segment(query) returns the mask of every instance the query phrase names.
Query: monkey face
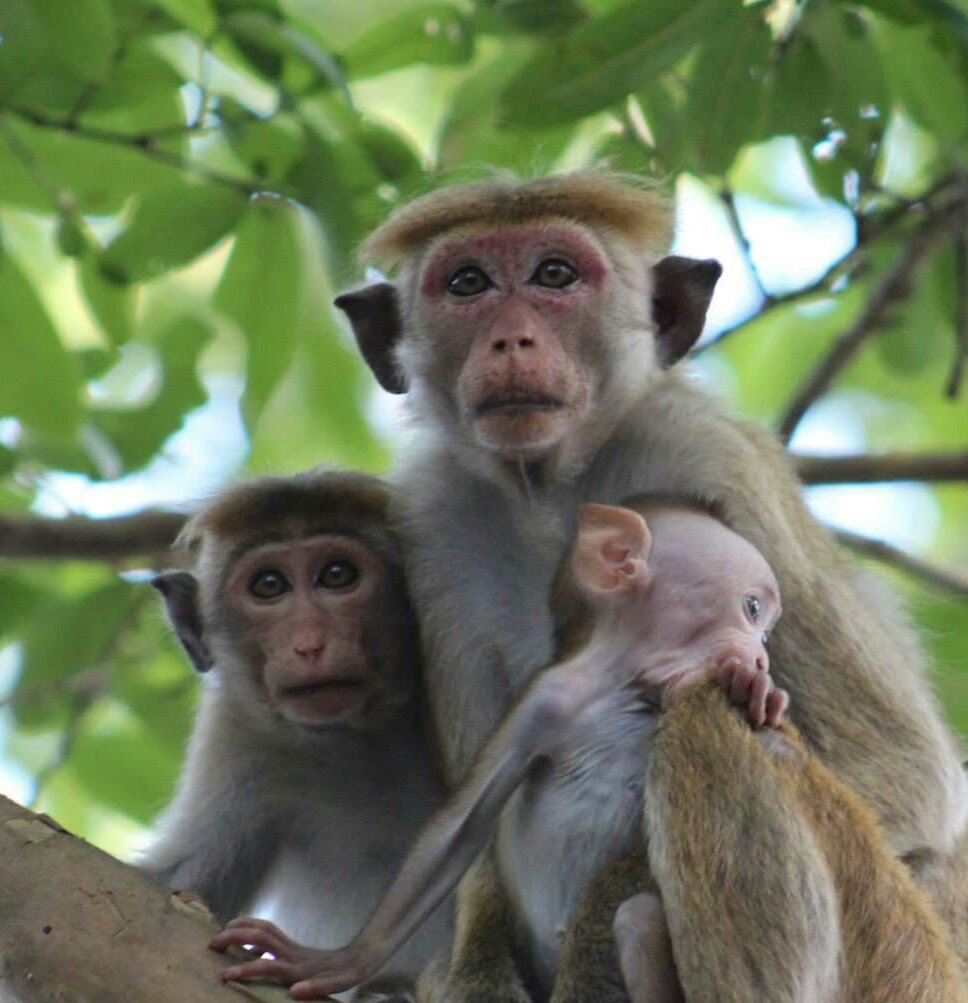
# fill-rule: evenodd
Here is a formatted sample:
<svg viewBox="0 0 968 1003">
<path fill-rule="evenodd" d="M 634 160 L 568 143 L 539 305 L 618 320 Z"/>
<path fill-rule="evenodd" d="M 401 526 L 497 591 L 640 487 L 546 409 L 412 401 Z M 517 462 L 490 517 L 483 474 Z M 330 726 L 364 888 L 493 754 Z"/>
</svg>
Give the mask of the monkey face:
<svg viewBox="0 0 968 1003">
<path fill-rule="evenodd" d="M 419 320 L 411 344 L 401 352 L 406 368 L 414 370 L 420 384 L 442 395 L 445 409 L 465 437 L 486 450 L 512 460 L 538 461 L 583 429 L 597 405 L 603 367 L 600 325 L 612 277 L 612 265 L 592 234 L 577 226 L 547 223 L 448 233 L 429 249 L 416 278 Z"/>
<path fill-rule="evenodd" d="M 358 537 L 327 534 L 304 539 L 262 545 L 245 553 L 229 576 L 227 598 L 249 654 L 247 660 L 267 703 L 279 715 L 298 724 L 313 727 L 341 724 L 370 728 L 412 697 L 412 668 L 406 665 L 407 611 L 404 600 L 396 593 L 385 561 Z"/>
</svg>

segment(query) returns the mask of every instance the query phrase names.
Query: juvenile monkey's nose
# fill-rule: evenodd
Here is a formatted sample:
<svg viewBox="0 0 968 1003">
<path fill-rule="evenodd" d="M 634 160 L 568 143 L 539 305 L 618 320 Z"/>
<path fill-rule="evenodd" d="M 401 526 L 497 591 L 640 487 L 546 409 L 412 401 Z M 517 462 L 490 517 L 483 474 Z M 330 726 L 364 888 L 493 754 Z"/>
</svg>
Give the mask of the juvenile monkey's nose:
<svg viewBox="0 0 968 1003">
<path fill-rule="evenodd" d="M 535 341 L 533 337 L 525 335 L 514 337 L 498 337 L 492 343 L 492 348 L 499 354 L 507 351 L 509 347 L 512 349 L 526 349 L 534 347 Z"/>
<path fill-rule="evenodd" d="M 307 658 L 315 656 L 322 652 L 325 647 L 325 642 L 321 639 L 293 640 L 293 649 L 294 653 L 302 657 Z"/>
</svg>

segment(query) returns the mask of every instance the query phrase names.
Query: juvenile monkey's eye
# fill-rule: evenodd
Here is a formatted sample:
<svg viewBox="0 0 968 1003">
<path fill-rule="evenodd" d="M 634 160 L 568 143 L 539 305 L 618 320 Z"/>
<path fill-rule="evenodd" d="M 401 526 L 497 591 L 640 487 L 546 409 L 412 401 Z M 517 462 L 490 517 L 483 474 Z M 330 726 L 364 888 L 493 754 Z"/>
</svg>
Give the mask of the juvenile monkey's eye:
<svg viewBox="0 0 968 1003">
<path fill-rule="evenodd" d="M 751 623 L 756 624 L 758 620 L 762 605 L 760 599 L 754 595 L 748 595 L 744 597 L 744 606 Z"/>
<path fill-rule="evenodd" d="M 284 575 L 277 571 L 270 569 L 257 572 L 251 580 L 248 589 L 249 593 L 256 598 L 268 600 L 276 598 L 289 590 L 290 586 Z"/>
<path fill-rule="evenodd" d="M 540 262 L 532 276 L 530 281 L 538 285 L 550 288 L 563 288 L 575 282 L 579 277 L 577 271 L 563 259 L 549 258 Z"/>
<path fill-rule="evenodd" d="M 457 296 L 467 297 L 476 295 L 491 287 L 492 283 L 485 272 L 477 266 L 468 265 L 459 269 L 448 279 L 447 286 L 449 292 Z"/>
<path fill-rule="evenodd" d="M 334 560 L 323 566 L 317 579 L 317 585 L 327 589 L 345 589 L 355 584 L 359 578 L 359 571 L 355 564 L 347 560 Z"/>
</svg>

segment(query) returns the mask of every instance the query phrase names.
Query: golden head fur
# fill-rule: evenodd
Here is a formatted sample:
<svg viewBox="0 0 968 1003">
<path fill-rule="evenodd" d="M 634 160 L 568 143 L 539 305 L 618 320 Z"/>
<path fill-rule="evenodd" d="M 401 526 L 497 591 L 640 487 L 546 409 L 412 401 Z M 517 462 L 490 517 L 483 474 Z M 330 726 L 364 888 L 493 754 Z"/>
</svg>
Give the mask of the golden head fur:
<svg viewBox="0 0 968 1003">
<path fill-rule="evenodd" d="M 407 255 L 424 247 L 442 233 L 463 226 L 479 224 L 512 224 L 551 218 L 608 228 L 625 236 L 634 246 L 652 254 L 663 253 L 671 238 L 672 211 L 670 202 L 658 192 L 633 179 L 603 172 L 586 171 L 525 181 L 502 178 L 445 187 L 417 199 L 395 213 L 363 243 L 360 254 L 361 260 L 391 270 Z"/>
</svg>

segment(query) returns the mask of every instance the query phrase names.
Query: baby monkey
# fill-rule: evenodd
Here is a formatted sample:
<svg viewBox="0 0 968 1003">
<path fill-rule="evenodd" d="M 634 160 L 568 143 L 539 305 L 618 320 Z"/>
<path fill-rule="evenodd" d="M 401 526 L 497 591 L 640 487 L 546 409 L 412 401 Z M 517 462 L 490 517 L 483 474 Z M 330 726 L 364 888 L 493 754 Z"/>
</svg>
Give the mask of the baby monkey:
<svg viewBox="0 0 968 1003">
<path fill-rule="evenodd" d="M 562 950 L 562 938 L 598 873 L 641 848 L 644 763 L 659 704 L 670 693 L 711 676 L 756 727 L 779 725 L 788 697 L 771 682 L 766 640 L 782 609 L 773 571 L 757 550 L 709 513 L 684 502 L 643 497 L 620 507 L 592 504 L 582 506 L 576 538 L 555 582 L 554 601 L 561 626 L 558 661 L 539 675 L 489 741 L 465 784 L 424 830 L 383 901 L 360 934 L 344 950 L 322 951 L 298 945 L 270 922 L 237 918 L 212 941 L 216 950 L 247 943 L 275 956 L 230 967 L 223 972 L 224 979 L 272 978 L 291 986 L 292 997 L 307 999 L 349 988 L 367 979 L 416 930 L 453 889 L 497 828 L 497 867 L 514 910 L 520 938 L 516 951 L 539 998 L 551 997 Z M 630 994 L 644 1003 L 670 1003 L 681 998 L 660 901 L 644 872 L 634 900 L 616 925 L 618 955 Z"/>
</svg>

